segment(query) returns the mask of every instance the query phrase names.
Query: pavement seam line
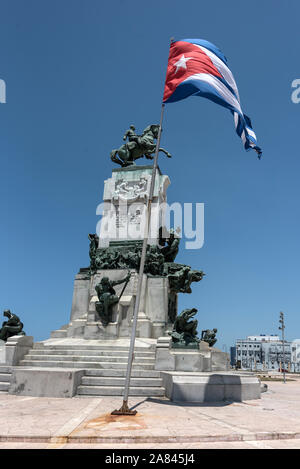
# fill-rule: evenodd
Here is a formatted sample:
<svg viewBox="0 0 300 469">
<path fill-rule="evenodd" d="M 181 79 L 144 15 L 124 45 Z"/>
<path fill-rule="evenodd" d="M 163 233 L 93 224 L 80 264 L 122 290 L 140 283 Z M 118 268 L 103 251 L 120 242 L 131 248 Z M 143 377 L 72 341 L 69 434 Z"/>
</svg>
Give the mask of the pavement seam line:
<svg viewBox="0 0 300 469">
<path fill-rule="evenodd" d="M 98 398 L 94 400 L 88 404 L 79 414 L 72 418 L 68 421 L 52 436 L 50 440 L 50 444 L 64 444 L 68 442 L 68 437 L 86 418 L 99 404 L 103 400 Z"/>
</svg>

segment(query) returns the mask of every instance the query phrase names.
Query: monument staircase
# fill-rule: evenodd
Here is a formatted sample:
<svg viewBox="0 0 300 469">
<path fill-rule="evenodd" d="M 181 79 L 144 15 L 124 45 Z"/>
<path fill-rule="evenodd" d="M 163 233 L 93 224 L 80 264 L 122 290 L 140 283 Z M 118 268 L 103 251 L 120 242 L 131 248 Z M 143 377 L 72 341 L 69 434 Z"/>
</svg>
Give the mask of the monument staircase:
<svg viewBox="0 0 300 469">
<path fill-rule="evenodd" d="M 10 381 L 12 372 L 12 367 L 10 366 L 0 366 L 0 393 L 7 393 L 10 385 Z"/>
<path fill-rule="evenodd" d="M 77 390 L 77 396 L 123 396 L 129 349 L 129 340 L 124 339 L 113 341 L 95 341 L 77 340 L 73 341 L 57 339 L 50 339 L 49 342 L 37 342 L 24 358 L 19 362 L 19 366 L 34 369 L 43 369 L 48 368 L 50 373 L 55 368 L 72 369 L 80 369 L 85 371 Z M 162 386 L 162 381 L 160 377 L 160 372 L 154 369 L 155 357 L 155 343 L 144 343 L 140 342 L 135 348 L 130 387 L 130 396 L 165 396 L 165 390 Z"/>
</svg>

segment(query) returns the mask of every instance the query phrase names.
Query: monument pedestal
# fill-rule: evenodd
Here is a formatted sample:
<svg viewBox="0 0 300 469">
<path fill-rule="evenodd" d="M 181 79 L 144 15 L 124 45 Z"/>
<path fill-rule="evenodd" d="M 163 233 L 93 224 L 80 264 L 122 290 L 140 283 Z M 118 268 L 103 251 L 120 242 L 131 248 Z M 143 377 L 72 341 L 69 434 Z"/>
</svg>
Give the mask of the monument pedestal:
<svg viewBox="0 0 300 469">
<path fill-rule="evenodd" d="M 125 168 L 113 169 L 111 178 L 105 180 L 103 198 L 103 214 L 100 227 L 99 246 L 99 250 L 117 245 L 121 242 L 129 242 L 132 246 L 137 241 L 143 242 L 144 232 L 144 228 L 147 217 L 147 202 L 149 197 L 152 171 L 152 166 L 130 166 Z M 158 235 L 161 222 L 165 217 L 166 190 L 170 183 L 168 176 L 162 175 L 159 168 L 156 169 L 155 182 L 151 213 L 151 220 L 149 244 L 157 245 L 158 241 Z"/>
<path fill-rule="evenodd" d="M 126 277 L 128 271 L 124 269 L 107 269 L 97 271 L 89 277 L 86 272 L 79 272 L 75 279 L 71 318 L 70 322 L 63 330 L 54 332 L 51 337 L 75 337 L 89 339 L 109 340 L 124 337 L 130 337 L 131 333 L 134 303 L 137 292 L 137 284 L 138 274 L 136 270 L 131 270 L 131 277 L 118 303 L 113 306 L 111 320 L 107 326 L 103 325 L 95 306 L 98 299 L 94 288 L 104 276 L 113 281 L 118 281 Z M 168 306 L 169 286 L 167 277 L 151 277 L 144 273 L 141 298 L 137 324 L 137 337 L 152 338 L 156 339 L 164 334 L 169 327 Z M 123 284 L 115 286 L 116 295 L 120 296 Z"/>
<path fill-rule="evenodd" d="M 51 337 L 75 337 L 79 338 L 108 340 L 131 336 L 133 310 L 137 291 L 138 275 L 145 222 L 147 218 L 147 203 L 150 191 L 152 166 L 129 166 L 125 168 L 113 169 L 111 178 L 104 181 L 103 209 L 98 246 L 97 247 L 95 234 L 89 236 L 92 241 L 90 248 L 91 268 L 82 268 L 75 278 L 70 323 L 59 331 L 54 331 Z M 150 260 L 146 267 L 143 277 L 141 298 L 137 324 L 137 337 L 157 338 L 165 334 L 169 321 L 170 296 L 173 300 L 173 314 L 176 308 L 177 293 L 170 292 L 168 277 L 163 273 L 163 257 L 158 246 L 159 232 L 165 217 L 166 190 L 170 182 L 168 176 L 162 175 L 158 167 L 156 173 L 151 216 L 151 230 L 147 255 Z M 96 310 L 96 304 L 99 300 L 95 288 L 105 276 L 113 284 L 125 278 L 129 270 L 131 277 L 123 292 L 123 284 L 114 286 L 119 301 L 110 311 L 109 323 L 105 325 Z"/>
<path fill-rule="evenodd" d="M 198 349 L 180 348 L 171 348 L 171 338 L 164 336 L 157 339 L 156 352 L 155 369 L 163 371 L 190 372 L 201 372 L 224 371 L 229 371 L 229 365 L 228 354 L 222 352 L 215 348 L 210 348 L 206 342 L 200 341 Z"/>
</svg>

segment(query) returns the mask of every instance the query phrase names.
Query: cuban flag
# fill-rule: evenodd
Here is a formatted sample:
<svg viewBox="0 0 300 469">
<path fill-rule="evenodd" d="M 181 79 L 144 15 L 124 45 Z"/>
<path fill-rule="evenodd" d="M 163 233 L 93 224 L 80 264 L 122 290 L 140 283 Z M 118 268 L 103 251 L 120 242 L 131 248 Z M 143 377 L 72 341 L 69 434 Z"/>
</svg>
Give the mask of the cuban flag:
<svg viewBox="0 0 300 469">
<path fill-rule="evenodd" d="M 171 43 L 167 71 L 163 100 L 163 103 L 169 103 L 178 101 L 186 98 L 190 96 L 201 96 L 209 99 L 231 111 L 234 117 L 234 121 L 237 134 L 241 138 L 246 150 L 253 149 L 257 152 L 259 159 L 263 151 L 257 146 L 256 136 L 252 128 L 250 118 L 242 112 L 237 86 L 232 73 L 227 65 L 227 59 L 219 49 L 213 44 L 205 40 L 199 39 L 186 39 L 177 41 Z"/>
</svg>

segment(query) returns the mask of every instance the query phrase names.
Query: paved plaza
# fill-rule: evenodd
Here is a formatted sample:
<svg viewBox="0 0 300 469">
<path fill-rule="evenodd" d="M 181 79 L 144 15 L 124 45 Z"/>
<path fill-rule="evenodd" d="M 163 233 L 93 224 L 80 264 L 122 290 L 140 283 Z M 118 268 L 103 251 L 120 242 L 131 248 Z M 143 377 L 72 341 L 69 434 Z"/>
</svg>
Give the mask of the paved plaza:
<svg viewBox="0 0 300 469">
<path fill-rule="evenodd" d="M 234 403 L 226 402 L 213 404 L 190 405 L 173 403 L 166 399 L 156 398 L 130 398 L 129 405 L 138 411 L 135 417 L 110 415 L 111 411 L 120 407 L 123 399 L 116 397 L 91 398 L 85 397 L 65 398 L 41 398 L 0 394 L 0 448 L 38 449 L 108 448 L 106 449 L 175 448 L 189 449 L 244 448 L 262 449 L 279 448 L 300 448 L 300 378 L 285 383 L 268 381 L 268 391 L 262 394 L 262 399 Z"/>
</svg>

